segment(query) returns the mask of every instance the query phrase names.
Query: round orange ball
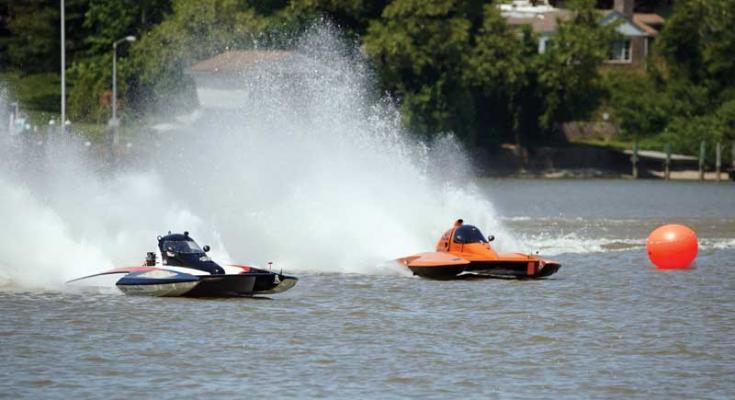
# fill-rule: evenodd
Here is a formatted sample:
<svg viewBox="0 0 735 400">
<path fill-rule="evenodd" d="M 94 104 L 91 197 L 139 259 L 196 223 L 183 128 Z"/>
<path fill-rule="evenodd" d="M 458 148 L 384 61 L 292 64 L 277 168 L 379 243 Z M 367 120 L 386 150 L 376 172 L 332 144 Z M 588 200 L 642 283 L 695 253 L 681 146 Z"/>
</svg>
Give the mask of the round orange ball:
<svg viewBox="0 0 735 400">
<path fill-rule="evenodd" d="M 657 228 L 650 233 L 647 242 L 647 250 L 649 258 L 654 265 L 660 269 L 679 269 L 688 268 L 697 256 L 698 248 L 698 242 L 696 234 L 693 230 L 686 226 L 678 224 L 668 224 Z"/>
</svg>

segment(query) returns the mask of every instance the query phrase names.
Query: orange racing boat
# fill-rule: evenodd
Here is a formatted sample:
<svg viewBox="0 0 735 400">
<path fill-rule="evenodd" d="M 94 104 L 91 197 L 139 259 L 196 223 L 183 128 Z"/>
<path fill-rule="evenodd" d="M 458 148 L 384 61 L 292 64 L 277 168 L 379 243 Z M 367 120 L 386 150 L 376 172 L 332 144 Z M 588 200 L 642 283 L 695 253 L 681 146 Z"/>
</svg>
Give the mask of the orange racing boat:
<svg viewBox="0 0 735 400">
<path fill-rule="evenodd" d="M 494 239 L 493 235 L 485 238 L 477 227 L 464 224 L 460 218 L 455 223 L 454 227 L 446 231 L 438 241 L 435 252 L 426 252 L 398 259 L 398 262 L 406 266 L 416 275 L 427 278 L 436 279 L 454 279 L 474 277 L 501 278 L 516 278 L 523 279 L 548 277 L 559 270 L 561 264 L 555 261 L 545 260 L 533 255 L 518 253 L 498 253 L 489 245 Z"/>
</svg>

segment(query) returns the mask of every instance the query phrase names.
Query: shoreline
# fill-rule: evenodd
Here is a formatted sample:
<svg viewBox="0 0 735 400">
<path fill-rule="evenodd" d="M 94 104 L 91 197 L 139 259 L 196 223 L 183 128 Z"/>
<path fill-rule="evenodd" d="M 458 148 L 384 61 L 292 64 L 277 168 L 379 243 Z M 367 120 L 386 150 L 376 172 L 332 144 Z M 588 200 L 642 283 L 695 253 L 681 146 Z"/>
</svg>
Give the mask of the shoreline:
<svg viewBox="0 0 735 400">
<path fill-rule="evenodd" d="M 478 178 L 519 179 L 537 179 L 541 180 L 572 179 L 604 179 L 627 180 L 656 180 L 665 181 L 664 176 L 664 171 L 647 170 L 643 175 L 635 178 L 630 174 L 624 174 L 613 171 L 608 171 L 597 169 L 559 169 L 557 170 L 536 171 L 524 170 L 510 173 L 488 174 L 479 174 Z M 670 171 L 670 181 L 699 181 L 699 170 L 683 170 L 679 171 Z M 700 182 L 717 182 L 717 172 L 704 172 L 704 179 Z M 720 182 L 733 182 L 728 172 L 720 172 Z"/>
<path fill-rule="evenodd" d="M 664 161 L 651 151 L 640 154 L 637 164 L 638 177 L 634 178 L 631 157 L 625 150 L 589 145 L 571 144 L 566 146 L 540 147 L 521 151 L 511 146 L 502 147 L 493 152 L 479 151 L 471 155 L 476 175 L 486 177 L 533 179 L 631 179 L 664 180 Z M 675 155 L 670 166 L 670 180 L 683 181 L 700 181 L 698 159 L 688 156 Z M 732 181 L 735 167 L 725 162 L 719 174 L 720 181 Z M 717 181 L 717 172 L 710 166 L 709 170 L 704 172 L 704 181 Z"/>
</svg>

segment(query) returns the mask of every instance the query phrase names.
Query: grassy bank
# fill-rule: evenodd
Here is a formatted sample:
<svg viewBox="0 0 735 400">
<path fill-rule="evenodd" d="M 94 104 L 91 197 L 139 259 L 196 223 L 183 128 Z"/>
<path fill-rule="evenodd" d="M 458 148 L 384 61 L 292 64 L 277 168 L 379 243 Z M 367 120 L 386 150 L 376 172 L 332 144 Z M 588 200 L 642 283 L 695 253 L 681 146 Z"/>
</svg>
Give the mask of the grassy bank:
<svg viewBox="0 0 735 400">
<path fill-rule="evenodd" d="M 630 150 L 634 148 L 635 140 L 617 137 L 608 139 L 588 138 L 582 138 L 574 140 L 573 144 L 585 145 L 618 150 Z M 649 150 L 662 152 L 666 152 L 666 145 L 671 143 L 668 138 L 661 135 L 642 137 L 638 141 L 638 146 L 639 150 Z M 730 165 L 733 157 L 732 150 L 733 141 L 723 140 L 720 144 L 722 145 L 721 156 L 721 166 Z M 705 163 L 710 168 L 714 168 L 716 156 L 715 144 L 711 141 L 705 141 Z M 699 142 L 695 145 L 689 146 L 686 151 L 674 151 L 674 153 L 695 157 L 699 157 L 700 153 Z"/>
<path fill-rule="evenodd" d="M 18 72 L 12 71 L 10 72 L 0 72 L 0 87 L 6 91 L 6 98 L 13 99 L 19 103 L 22 110 L 26 111 L 34 124 L 41 125 L 43 121 L 47 122 L 51 117 L 60 113 L 60 76 L 56 73 L 24 74 Z"/>
</svg>

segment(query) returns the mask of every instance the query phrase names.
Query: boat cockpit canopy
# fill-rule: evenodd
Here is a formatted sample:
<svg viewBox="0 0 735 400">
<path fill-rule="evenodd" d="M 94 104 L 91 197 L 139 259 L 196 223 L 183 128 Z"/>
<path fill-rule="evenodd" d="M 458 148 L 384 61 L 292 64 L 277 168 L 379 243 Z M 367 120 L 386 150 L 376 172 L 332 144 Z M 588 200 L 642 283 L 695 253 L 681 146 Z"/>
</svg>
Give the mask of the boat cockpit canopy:
<svg viewBox="0 0 735 400">
<path fill-rule="evenodd" d="M 472 225 L 462 225 L 457 227 L 454 233 L 453 241 L 458 244 L 481 243 L 488 243 L 487 237 L 486 239 L 480 230 L 476 227 Z"/>
<path fill-rule="evenodd" d="M 181 254 L 196 254 L 205 253 L 206 245 L 204 250 L 189 236 L 188 232 L 184 232 L 184 234 L 174 234 L 170 233 L 164 237 L 158 236 L 159 247 L 162 253 L 171 250 L 176 253 Z"/>
<path fill-rule="evenodd" d="M 163 249 L 168 251 L 172 248 L 175 253 L 188 254 L 195 254 L 204 253 L 203 249 L 195 242 L 190 240 L 184 240 L 180 241 L 163 241 Z"/>
</svg>

